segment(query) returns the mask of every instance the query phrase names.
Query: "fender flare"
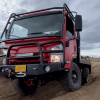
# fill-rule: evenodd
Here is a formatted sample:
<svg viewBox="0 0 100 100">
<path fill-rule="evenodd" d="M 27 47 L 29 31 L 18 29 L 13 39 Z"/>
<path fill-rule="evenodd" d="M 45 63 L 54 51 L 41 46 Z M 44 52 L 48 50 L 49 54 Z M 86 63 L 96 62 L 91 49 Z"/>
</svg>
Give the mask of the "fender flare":
<svg viewBox="0 0 100 100">
<path fill-rule="evenodd" d="M 72 57 L 72 62 L 75 62 L 77 65 L 77 57 L 75 56 Z"/>
</svg>

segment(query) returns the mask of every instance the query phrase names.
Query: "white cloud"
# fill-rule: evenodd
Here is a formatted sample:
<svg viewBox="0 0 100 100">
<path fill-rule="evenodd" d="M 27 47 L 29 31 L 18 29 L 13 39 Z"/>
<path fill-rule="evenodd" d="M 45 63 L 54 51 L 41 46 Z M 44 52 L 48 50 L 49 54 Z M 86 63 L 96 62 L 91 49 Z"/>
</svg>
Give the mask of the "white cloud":
<svg viewBox="0 0 100 100">
<path fill-rule="evenodd" d="M 100 48 L 100 39 L 99 41 L 98 39 L 99 42 L 97 43 L 88 43 L 84 41 L 84 43 L 82 40 L 81 45 L 81 49 L 84 50 L 96 49 L 97 47 L 97 49 Z"/>
<path fill-rule="evenodd" d="M 0 34 L 3 30 L 11 13 L 15 13 L 16 12 L 16 10 L 19 10 L 22 9 L 22 7 L 20 6 L 20 4 L 22 0 L 10 0 L 8 1 L 8 0 L 0 0 Z M 24 8 L 23 8 L 24 9 Z M 25 9 L 26 9 L 26 8 Z"/>
</svg>

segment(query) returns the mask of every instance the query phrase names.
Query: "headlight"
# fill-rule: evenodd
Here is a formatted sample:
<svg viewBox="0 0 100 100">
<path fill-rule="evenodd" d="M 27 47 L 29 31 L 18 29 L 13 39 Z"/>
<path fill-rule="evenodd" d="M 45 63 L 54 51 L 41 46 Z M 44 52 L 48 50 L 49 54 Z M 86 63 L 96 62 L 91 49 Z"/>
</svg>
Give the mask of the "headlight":
<svg viewBox="0 0 100 100">
<path fill-rule="evenodd" d="M 3 49 L 3 54 L 6 55 L 7 55 L 7 50 Z"/>
<path fill-rule="evenodd" d="M 51 53 L 51 62 L 63 62 L 63 53 Z M 52 48 L 51 50 L 63 50 L 63 47 L 61 43 L 60 45 L 58 45 Z"/>
<path fill-rule="evenodd" d="M 6 58 L 4 56 L 3 60 L 3 64 L 6 64 Z"/>
<path fill-rule="evenodd" d="M 52 48 L 51 50 L 63 50 L 63 47 L 61 43 L 60 45 L 58 45 Z"/>
<path fill-rule="evenodd" d="M 3 57 L 3 64 L 6 64 L 6 57 Z M 7 55 L 7 50 L 3 49 L 3 54 L 6 55 Z"/>
<path fill-rule="evenodd" d="M 51 58 L 51 62 L 60 62 L 60 56 L 58 55 L 53 55 L 52 53 Z"/>
</svg>

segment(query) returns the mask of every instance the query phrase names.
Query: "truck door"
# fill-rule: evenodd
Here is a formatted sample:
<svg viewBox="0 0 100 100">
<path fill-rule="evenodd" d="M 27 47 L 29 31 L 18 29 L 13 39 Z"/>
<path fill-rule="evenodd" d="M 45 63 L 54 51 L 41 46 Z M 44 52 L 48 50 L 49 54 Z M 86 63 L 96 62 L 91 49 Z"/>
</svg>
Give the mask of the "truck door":
<svg viewBox="0 0 100 100">
<path fill-rule="evenodd" d="M 72 57 L 76 55 L 77 50 L 76 45 L 76 38 L 75 40 L 76 37 L 74 31 L 74 25 L 71 19 L 67 16 L 66 17 L 66 34 L 65 32 L 66 36 L 66 41 L 65 54 L 66 56 L 65 57 L 66 61 L 70 62 L 64 66 L 66 67 L 64 68 L 70 68 L 71 67 Z"/>
</svg>

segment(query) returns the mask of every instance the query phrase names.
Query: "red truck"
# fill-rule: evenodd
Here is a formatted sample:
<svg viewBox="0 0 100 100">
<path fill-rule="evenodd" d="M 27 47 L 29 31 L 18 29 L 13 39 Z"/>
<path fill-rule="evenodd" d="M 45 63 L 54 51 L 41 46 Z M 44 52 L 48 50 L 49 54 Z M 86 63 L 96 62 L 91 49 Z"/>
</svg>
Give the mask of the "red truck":
<svg viewBox="0 0 100 100">
<path fill-rule="evenodd" d="M 13 13 L 10 17 L 1 36 L 1 39 L 0 44 L 4 43 L 5 47 L 0 47 L 1 50 L 2 48 L 3 53 L 0 57 L 3 57 L 3 65 L 0 65 L 0 73 L 4 76 L 13 80 L 15 89 L 19 94 L 24 95 L 30 95 L 34 93 L 39 85 L 43 84 L 51 80 L 52 79 L 59 79 L 61 82 L 63 86 L 66 91 L 74 91 L 80 88 L 82 84 L 88 82 L 88 76 L 91 72 L 91 64 L 88 62 L 84 60 L 80 60 L 80 36 L 79 32 L 82 31 L 82 17 L 75 12 L 71 12 L 67 5 L 65 4 L 64 3 L 63 7 L 55 7 L 26 13 L 18 14 Z M 76 14 L 75 18 L 72 13 Z"/>
</svg>

